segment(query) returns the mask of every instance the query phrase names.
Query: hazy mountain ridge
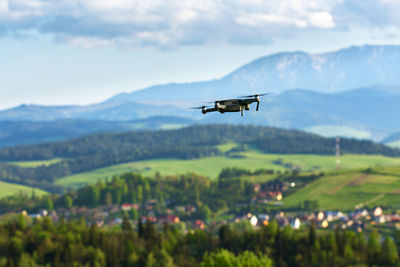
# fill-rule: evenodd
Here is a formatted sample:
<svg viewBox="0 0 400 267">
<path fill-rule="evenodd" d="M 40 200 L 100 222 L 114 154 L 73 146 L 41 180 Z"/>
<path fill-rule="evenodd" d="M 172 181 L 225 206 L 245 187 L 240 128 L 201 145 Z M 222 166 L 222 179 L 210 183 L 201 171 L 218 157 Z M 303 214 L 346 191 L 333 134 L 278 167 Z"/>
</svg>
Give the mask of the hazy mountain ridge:
<svg viewBox="0 0 400 267">
<path fill-rule="evenodd" d="M 55 106 L 23 105 L 10 109 L 0 111 L 0 121 L 46 121 L 70 119 L 100 120 L 113 122 L 138 120 L 160 115 L 187 118 L 203 123 L 213 122 L 224 123 L 241 123 L 300 129 L 306 129 L 311 127 L 338 126 L 350 128 L 364 132 L 363 136 L 371 136 L 375 140 L 379 140 L 392 133 L 400 130 L 399 108 L 400 94 L 400 59 L 400 46 L 363 46 L 346 48 L 335 52 L 319 54 L 311 54 L 300 52 L 279 53 L 257 59 L 218 80 L 190 83 L 158 85 L 134 92 L 119 94 L 101 103 L 84 106 Z M 189 110 L 187 107 L 204 105 L 204 100 L 235 97 L 258 92 L 274 92 L 271 96 L 265 97 L 261 103 L 260 112 L 246 112 L 243 118 L 236 114 L 208 114 L 204 116 L 197 110 Z M 355 90 L 347 90 L 350 88 L 362 88 Z M 0 129 L 0 137 L 4 130 Z"/>
<path fill-rule="evenodd" d="M 110 126 L 102 128 L 107 131 L 107 127 L 120 131 L 141 128 L 157 129 L 164 124 L 172 124 L 189 125 L 195 123 L 225 123 L 266 125 L 290 129 L 305 129 L 316 126 L 334 126 L 349 127 L 367 134 L 363 136 L 371 136 L 375 140 L 379 140 L 396 131 L 400 131 L 400 119 L 397 115 L 400 111 L 400 94 L 394 93 L 400 88 L 377 86 L 336 93 L 323 93 L 302 89 L 291 90 L 265 97 L 261 103 L 259 112 L 255 112 L 254 107 L 242 117 L 237 113 L 226 114 L 211 113 L 203 116 L 198 110 L 191 110 L 183 108 L 146 105 L 127 102 L 121 104 L 113 103 L 100 104 L 87 107 L 85 112 L 81 111 L 86 107 L 78 107 L 82 113 L 66 113 L 73 107 L 65 107 L 66 111 L 56 113 L 52 111 L 55 107 L 50 107 L 48 112 L 46 107 L 34 106 L 35 116 L 43 118 L 47 117 L 41 113 L 49 112 L 52 117 L 60 120 L 71 117 L 75 114 L 83 114 L 86 121 L 103 119 L 103 126 L 107 121 Z M 20 117 L 14 117 L 18 121 L 27 119 L 26 110 L 31 106 L 23 106 L 21 110 L 14 109 L 14 114 L 21 113 Z M 163 114 L 163 123 L 157 122 L 151 114 Z M 66 132 L 71 131 L 69 123 L 64 126 Z M 167 116 L 179 117 L 182 122 L 177 121 Z M 123 122 L 130 123 L 129 127 L 121 126 Z M 52 121 L 48 121 L 47 125 L 51 128 Z M 140 111 L 141 118 L 135 119 Z M 0 112 L 0 117 L 8 115 Z M 51 138 L 42 141 L 56 140 Z M 46 138 L 51 137 L 44 132 Z M 142 120 L 147 121 L 144 126 Z M 0 132 L 5 132 L 4 128 Z M 30 124 L 32 128 L 34 124 Z"/>
<path fill-rule="evenodd" d="M 272 126 L 285 128 L 304 129 L 314 126 L 321 125 L 333 125 L 351 127 L 356 129 L 370 132 L 375 140 L 380 140 L 397 129 L 400 129 L 400 119 L 397 114 L 400 112 L 400 108 L 398 104 L 400 100 L 400 94 L 389 93 L 395 88 L 371 87 L 333 94 L 327 94 L 303 89 L 289 90 L 281 94 L 266 97 L 261 103 L 259 112 L 252 111 L 245 113 L 245 119 L 241 118 L 238 114 L 224 114 L 224 121 L 231 123 L 240 122 L 268 125 Z M 210 114 L 203 120 L 207 122 L 216 122 L 221 119 L 221 115 L 217 114 Z"/>
<path fill-rule="evenodd" d="M 115 121 L 106 121 L 75 119 L 62 119 L 50 121 L 0 121 L 0 147 L 6 147 L 17 145 L 28 145 L 54 141 L 59 141 L 84 136 L 89 134 L 102 133 L 122 132 L 143 129 L 156 129 L 189 125 L 195 122 L 189 119 L 170 116 L 155 116 L 149 118 L 123 122 Z"/>
<path fill-rule="evenodd" d="M 120 101 L 118 102 L 106 102 L 84 106 L 53 106 L 31 105 L 23 105 L 13 108 L 0 111 L 0 121 L 48 121 L 60 119 L 77 119 L 98 120 L 121 121 L 126 121 L 160 115 L 165 115 L 180 114 L 182 110 L 170 105 L 169 106 L 149 105 L 140 103 L 125 101 Z"/>
<path fill-rule="evenodd" d="M 394 133 L 388 136 L 382 140 L 382 143 L 387 144 L 388 144 L 400 141 L 400 132 L 395 132 L 397 133 Z"/>
<path fill-rule="evenodd" d="M 319 92 L 332 93 L 379 84 L 388 85 L 400 85 L 400 68 L 396 68 L 400 63 L 400 46 L 356 46 L 332 52 L 319 54 L 311 54 L 303 52 L 289 52 L 275 54 L 257 59 L 241 67 L 235 71 L 218 80 L 190 83 L 160 85 L 154 86 L 141 90 L 114 96 L 111 101 L 126 99 L 139 101 L 144 100 L 199 99 L 205 99 L 215 96 L 236 97 L 241 95 L 265 91 L 271 91 L 275 93 L 279 93 L 292 88 L 305 88 Z"/>
</svg>

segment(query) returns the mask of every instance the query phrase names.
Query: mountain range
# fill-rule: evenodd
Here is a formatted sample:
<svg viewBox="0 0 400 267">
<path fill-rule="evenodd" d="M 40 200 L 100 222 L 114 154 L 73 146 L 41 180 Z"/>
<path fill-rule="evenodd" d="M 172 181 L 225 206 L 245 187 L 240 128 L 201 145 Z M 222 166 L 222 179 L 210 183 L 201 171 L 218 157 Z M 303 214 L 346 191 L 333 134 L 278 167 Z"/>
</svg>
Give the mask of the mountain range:
<svg viewBox="0 0 400 267">
<path fill-rule="evenodd" d="M 318 54 L 310 54 L 303 52 L 292 52 L 275 54 L 257 59 L 249 63 L 220 79 L 202 82 L 159 85 L 128 93 L 119 94 L 101 103 L 84 106 L 55 106 L 23 105 L 0 112 L 0 121 L 13 123 L 16 130 L 16 123 L 24 123 L 25 127 L 34 127 L 34 122 L 52 121 L 60 130 L 64 127 L 67 133 L 71 128 L 71 121 L 84 120 L 89 125 L 88 121 L 96 121 L 93 126 L 85 127 L 93 130 L 74 130 L 73 137 L 110 128 L 114 130 L 129 130 L 138 128 L 139 120 L 146 119 L 150 121 L 160 115 L 166 116 L 160 127 L 177 124 L 166 119 L 180 117 L 187 121 L 178 125 L 191 124 L 195 121 L 201 123 L 245 123 L 307 130 L 326 135 L 341 135 L 378 140 L 400 130 L 399 108 L 400 94 L 400 46 L 361 46 L 342 49 L 334 52 Z M 199 112 L 187 109 L 194 105 L 204 105 L 202 101 L 234 97 L 261 92 L 270 92 L 274 94 L 264 98 L 260 107 L 260 112 L 246 112 L 243 118 L 236 114 L 208 114 L 204 116 Z M 2 125 L 0 132 L 0 142 L 7 126 L 8 135 L 13 135 L 10 126 Z M 52 137 L 43 130 L 41 141 Z M 143 128 L 153 125 L 147 122 Z M 19 143 L 17 139 L 13 144 Z"/>
<path fill-rule="evenodd" d="M 196 99 L 208 99 L 212 96 L 219 97 L 234 97 L 268 91 L 278 93 L 295 88 L 302 88 L 325 93 L 334 93 L 374 85 L 400 85 L 400 68 L 396 67 L 400 65 L 400 46 L 356 46 L 339 50 L 334 52 L 318 54 L 310 54 L 303 52 L 294 52 L 280 53 L 256 59 L 218 80 L 191 83 L 159 85 L 130 93 L 123 93 L 113 97 L 108 101 L 155 101 L 183 99 L 191 100 Z"/>
</svg>

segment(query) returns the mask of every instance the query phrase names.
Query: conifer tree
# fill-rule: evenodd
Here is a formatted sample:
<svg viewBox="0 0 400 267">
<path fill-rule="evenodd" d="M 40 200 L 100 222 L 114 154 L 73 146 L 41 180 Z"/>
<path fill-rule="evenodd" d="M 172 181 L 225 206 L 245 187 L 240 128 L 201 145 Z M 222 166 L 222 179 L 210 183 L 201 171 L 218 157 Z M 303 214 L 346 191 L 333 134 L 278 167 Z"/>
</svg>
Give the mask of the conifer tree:
<svg viewBox="0 0 400 267">
<path fill-rule="evenodd" d="M 131 231 L 133 230 L 132 226 L 129 221 L 129 219 L 126 215 L 123 217 L 123 221 L 121 226 L 124 231 Z"/>
<path fill-rule="evenodd" d="M 105 198 L 105 204 L 108 205 L 112 205 L 113 203 L 113 201 L 112 196 L 110 192 L 107 192 Z"/>
<path fill-rule="evenodd" d="M 372 265 L 377 264 L 379 264 L 379 255 L 381 251 L 381 246 L 379 242 L 380 236 L 377 232 L 378 231 L 374 231 L 370 233 L 367 250 L 368 264 Z"/>
<path fill-rule="evenodd" d="M 388 266 L 393 265 L 397 262 L 398 258 L 398 254 L 396 246 L 394 242 L 390 237 L 386 236 L 383 242 L 382 247 L 382 255 L 381 253 L 382 260 L 382 264 L 386 265 Z"/>
</svg>

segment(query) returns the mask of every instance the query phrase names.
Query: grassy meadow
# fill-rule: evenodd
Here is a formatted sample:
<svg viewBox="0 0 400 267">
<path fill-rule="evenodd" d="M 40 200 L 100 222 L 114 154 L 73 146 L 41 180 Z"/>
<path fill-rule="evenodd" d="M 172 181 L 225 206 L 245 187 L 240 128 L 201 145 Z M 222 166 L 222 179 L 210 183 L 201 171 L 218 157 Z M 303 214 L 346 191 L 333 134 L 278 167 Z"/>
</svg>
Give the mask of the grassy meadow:
<svg viewBox="0 0 400 267">
<path fill-rule="evenodd" d="M 305 155 L 296 155 L 292 154 L 288 155 L 278 154 L 265 154 L 252 150 L 250 151 L 237 153 L 233 156 L 222 156 L 188 160 L 168 159 L 161 159 L 133 162 L 115 165 L 65 177 L 57 180 L 56 183 L 63 186 L 76 188 L 89 183 L 94 183 L 101 179 L 110 178 L 114 175 L 129 172 L 139 172 L 147 176 L 153 176 L 157 171 L 164 175 L 173 175 L 192 172 L 204 175 L 213 179 L 217 178 L 220 171 L 226 167 L 232 167 L 243 168 L 251 170 L 262 169 L 273 169 L 280 172 L 293 168 L 297 168 L 303 171 L 310 171 L 321 170 L 325 171 L 334 170 L 336 166 L 335 156 Z M 400 159 L 373 155 L 344 155 L 342 158 L 342 169 L 346 169 L 363 168 L 381 166 L 400 165 Z M 230 149 L 228 144 L 225 148 L 226 150 Z"/>
<path fill-rule="evenodd" d="M 157 171 L 163 175 L 177 175 L 192 172 L 200 174 L 216 179 L 223 168 L 234 167 L 248 169 L 253 171 L 259 169 L 272 169 L 278 172 L 284 172 L 288 170 L 297 169 L 303 172 L 318 171 L 324 171 L 326 175 L 302 188 L 287 197 L 283 200 L 285 207 L 296 206 L 306 200 L 318 200 L 320 207 L 324 209 L 346 209 L 350 210 L 359 207 L 371 205 L 384 205 L 388 203 L 400 203 L 400 158 L 395 158 L 376 155 L 342 155 L 341 160 L 341 171 L 336 171 L 336 157 L 332 155 L 280 154 L 266 154 L 251 148 L 243 152 L 233 152 L 239 146 L 233 142 L 218 146 L 218 149 L 226 155 L 221 156 L 187 160 L 171 159 L 160 159 L 132 162 L 114 165 L 57 179 L 56 184 L 71 188 L 77 188 L 86 184 L 95 183 L 99 180 L 110 179 L 115 175 L 127 172 L 139 172 L 146 176 L 153 176 Z M 31 191 L 31 188 L 17 185 L 2 183 L 0 190 L 0 197 L 16 193 L 20 191 Z M 34 167 L 53 164 L 63 159 L 53 159 L 44 161 L 8 162 L 22 167 Z M 277 175 L 262 175 L 258 176 L 242 177 L 253 182 L 263 182 L 275 179 Z M 373 168 L 373 173 L 366 174 L 365 169 L 369 167 Z M 37 194 L 46 193 L 38 189 Z"/>
<path fill-rule="evenodd" d="M 45 160 L 31 161 L 17 161 L 7 162 L 7 164 L 10 164 L 15 165 L 21 167 L 29 168 L 43 166 L 48 166 L 56 163 L 62 161 L 62 159 L 56 158 L 54 159 Z"/>
<path fill-rule="evenodd" d="M 40 189 L 30 187 L 21 185 L 3 182 L 0 182 L 0 198 L 12 195 L 14 195 L 21 192 L 23 193 L 30 194 L 28 195 L 32 194 L 33 189 L 34 190 L 36 196 L 41 196 L 45 194 L 47 194 L 47 192 Z"/>
<path fill-rule="evenodd" d="M 371 173 L 367 173 L 355 170 L 351 171 L 344 171 L 332 172 L 300 189 L 296 192 L 290 195 L 283 200 L 285 206 L 295 206 L 306 200 L 318 200 L 320 207 L 324 209 L 349 210 L 360 207 L 393 204 L 398 203 L 400 208 L 400 168 L 377 168 Z"/>
</svg>

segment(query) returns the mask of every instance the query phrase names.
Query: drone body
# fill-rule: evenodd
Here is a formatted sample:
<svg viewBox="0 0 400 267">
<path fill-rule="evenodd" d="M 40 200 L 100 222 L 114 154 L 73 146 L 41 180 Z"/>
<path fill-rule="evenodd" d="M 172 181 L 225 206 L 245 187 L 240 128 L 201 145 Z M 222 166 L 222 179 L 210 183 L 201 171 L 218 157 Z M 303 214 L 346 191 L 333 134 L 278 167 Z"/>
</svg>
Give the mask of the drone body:
<svg viewBox="0 0 400 267">
<path fill-rule="evenodd" d="M 207 108 L 206 106 L 199 107 L 193 108 L 196 109 L 201 109 L 203 114 L 205 114 L 211 112 L 218 112 L 222 113 L 229 112 L 241 112 L 241 116 L 243 116 L 243 111 L 245 110 L 249 110 L 252 103 L 257 103 L 256 110 L 257 111 L 259 110 L 260 96 L 268 95 L 266 94 L 257 94 L 255 95 L 245 96 L 242 98 L 235 99 L 219 100 L 212 102 L 214 103 L 214 107 Z"/>
</svg>

